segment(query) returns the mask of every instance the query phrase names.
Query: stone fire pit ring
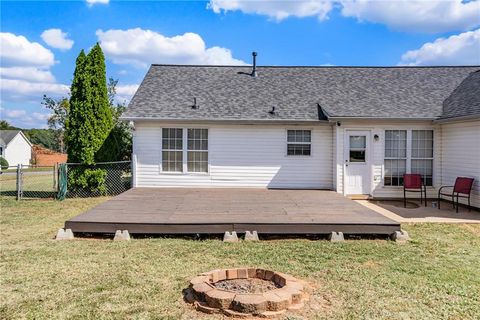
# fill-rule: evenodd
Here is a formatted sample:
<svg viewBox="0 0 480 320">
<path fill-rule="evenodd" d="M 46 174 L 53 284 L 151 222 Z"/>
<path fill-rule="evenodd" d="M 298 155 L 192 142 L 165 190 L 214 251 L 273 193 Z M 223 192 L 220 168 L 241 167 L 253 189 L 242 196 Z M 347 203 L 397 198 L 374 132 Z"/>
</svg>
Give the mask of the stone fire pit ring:
<svg viewBox="0 0 480 320">
<path fill-rule="evenodd" d="M 304 290 L 304 285 L 297 279 L 289 275 L 259 268 L 237 268 L 233 269 L 227 269 L 213 270 L 209 272 L 203 273 L 190 280 L 190 292 L 186 300 L 194 304 L 197 310 L 209 313 L 223 313 L 229 316 L 245 317 L 254 316 L 274 317 L 278 315 L 282 314 L 288 310 L 297 310 L 303 307 L 305 301 L 308 297 Z M 237 280 L 240 279 L 259 279 L 274 283 L 274 289 L 269 289 L 259 293 L 248 293 L 220 288 L 216 285 L 226 280 Z"/>
</svg>

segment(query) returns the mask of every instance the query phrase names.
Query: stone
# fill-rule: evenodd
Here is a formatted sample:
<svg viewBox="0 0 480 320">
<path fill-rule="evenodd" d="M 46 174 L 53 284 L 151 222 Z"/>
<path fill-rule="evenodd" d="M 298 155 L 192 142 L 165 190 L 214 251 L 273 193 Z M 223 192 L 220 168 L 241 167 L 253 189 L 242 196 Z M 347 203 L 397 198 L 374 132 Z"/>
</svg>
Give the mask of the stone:
<svg viewBox="0 0 480 320">
<path fill-rule="evenodd" d="M 192 286 L 196 284 L 203 283 L 209 281 L 209 277 L 207 276 L 199 276 L 192 278 L 190 281 L 190 285 Z"/>
<path fill-rule="evenodd" d="M 225 280 L 227 279 L 226 270 L 216 270 L 212 272 L 211 278 L 213 283 L 220 281 Z"/>
<path fill-rule="evenodd" d="M 406 231 L 400 230 L 402 231 L 396 231 L 391 235 L 391 239 L 396 242 L 406 242 L 410 240 L 412 240 L 411 239 Z"/>
<path fill-rule="evenodd" d="M 232 303 L 232 309 L 235 311 L 244 313 L 259 314 L 263 312 L 267 311 L 267 301 L 262 294 L 237 294 L 234 299 Z"/>
<path fill-rule="evenodd" d="M 248 278 L 254 278 L 256 277 L 256 273 L 257 269 L 253 268 L 248 268 Z"/>
<path fill-rule="evenodd" d="M 235 279 L 239 278 L 238 277 L 238 274 L 237 269 L 227 269 L 226 271 L 226 275 L 228 280 Z"/>
<path fill-rule="evenodd" d="M 209 291 L 213 290 L 213 287 L 206 283 L 200 283 L 192 286 L 192 289 L 196 297 L 200 300 L 204 301 L 205 299 L 205 293 L 209 292 Z"/>
<path fill-rule="evenodd" d="M 287 311 L 285 310 L 282 310 L 278 311 L 266 311 L 258 315 L 258 316 L 262 318 L 266 318 L 275 319 L 282 315 Z"/>
<path fill-rule="evenodd" d="M 344 237 L 343 232 L 331 232 L 329 235 L 328 240 L 331 242 L 342 242 L 344 241 Z"/>
<path fill-rule="evenodd" d="M 252 314 L 238 312 L 228 309 L 224 309 L 226 310 L 222 310 L 222 311 L 226 316 L 240 318 L 251 318 Z"/>
<path fill-rule="evenodd" d="M 231 231 L 233 232 L 226 231 L 224 235 L 223 242 L 238 242 L 238 237 L 236 231 Z"/>
<path fill-rule="evenodd" d="M 235 296 L 235 293 L 222 290 L 214 289 L 205 293 L 205 300 L 208 306 L 214 308 L 226 309 L 230 308 L 230 306 Z"/>
<path fill-rule="evenodd" d="M 259 239 L 257 231 L 249 232 L 251 231 L 246 231 L 244 239 L 246 241 L 259 241 Z"/>
<path fill-rule="evenodd" d="M 130 240 L 130 236 L 128 230 L 117 230 L 116 232 L 113 240 L 116 241 L 128 241 Z"/>
<path fill-rule="evenodd" d="M 194 303 L 196 310 L 201 311 L 208 314 L 218 313 L 221 310 L 214 308 L 212 308 L 204 304 L 200 303 L 197 301 Z"/>
<path fill-rule="evenodd" d="M 295 303 L 297 304 L 293 304 L 288 307 L 288 310 L 293 311 L 299 310 L 303 308 L 304 307 L 304 303 Z"/>
<path fill-rule="evenodd" d="M 278 285 L 281 287 L 285 286 L 287 281 L 285 277 L 278 273 L 274 273 L 273 281 Z"/>
<path fill-rule="evenodd" d="M 274 291 L 269 291 L 271 292 L 265 292 L 263 295 L 267 302 L 267 310 L 270 311 L 278 311 L 287 309 L 290 303 L 288 298 L 277 295 Z"/>
<path fill-rule="evenodd" d="M 248 269 L 246 269 L 240 268 L 242 269 L 237 269 L 237 278 L 242 279 L 247 279 L 248 277 Z"/>
<path fill-rule="evenodd" d="M 274 272 L 269 270 L 265 270 L 264 278 L 262 279 L 267 280 L 272 280 L 274 276 Z"/>
<path fill-rule="evenodd" d="M 57 232 L 55 239 L 56 240 L 72 240 L 74 239 L 74 235 L 71 229 L 59 229 Z"/>
</svg>

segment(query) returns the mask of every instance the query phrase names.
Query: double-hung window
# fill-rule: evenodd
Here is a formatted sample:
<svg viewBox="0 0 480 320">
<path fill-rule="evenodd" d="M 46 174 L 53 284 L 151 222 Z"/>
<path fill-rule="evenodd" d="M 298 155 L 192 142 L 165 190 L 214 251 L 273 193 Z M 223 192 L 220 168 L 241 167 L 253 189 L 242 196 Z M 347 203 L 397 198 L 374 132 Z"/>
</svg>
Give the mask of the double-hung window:
<svg viewBox="0 0 480 320">
<path fill-rule="evenodd" d="M 188 172 L 208 172 L 208 129 L 188 129 L 188 167 Z"/>
<path fill-rule="evenodd" d="M 412 130 L 411 164 L 411 172 L 414 173 L 421 174 L 423 179 L 424 184 L 428 186 L 432 186 L 433 168 L 433 130 Z"/>
<path fill-rule="evenodd" d="M 162 170 L 166 172 L 183 172 L 183 129 L 179 128 L 162 128 Z"/>
<path fill-rule="evenodd" d="M 384 177 L 384 185 L 393 186 L 403 186 L 403 176 L 406 172 L 407 156 L 407 130 L 387 130 L 385 133 L 385 157 L 384 164 L 385 168 Z"/>
<path fill-rule="evenodd" d="M 180 128 L 162 128 L 162 172 L 173 172 L 180 173 L 184 172 L 195 173 L 208 173 L 208 129 L 202 129 L 190 128 L 186 129 Z"/>
<path fill-rule="evenodd" d="M 287 156 L 311 156 L 311 130 L 287 130 Z"/>
<path fill-rule="evenodd" d="M 385 137 L 384 182 L 385 186 L 403 186 L 403 175 L 407 173 L 422 174 L 424 185 L 432 186 L 433 182 L 433 130 L 385 130 Z"/>
</svg>

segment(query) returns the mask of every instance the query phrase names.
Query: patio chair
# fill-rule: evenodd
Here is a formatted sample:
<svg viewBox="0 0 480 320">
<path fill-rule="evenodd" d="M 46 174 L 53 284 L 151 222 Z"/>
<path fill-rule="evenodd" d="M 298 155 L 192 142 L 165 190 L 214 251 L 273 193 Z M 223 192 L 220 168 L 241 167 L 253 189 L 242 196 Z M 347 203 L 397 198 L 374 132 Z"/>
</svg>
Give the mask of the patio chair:
<svg viewBox="0 0 480 320">
<path fill-rule="evenodd" d="M 420 174 L 404 174 L 403 179 L 404 202 L 404 207 L 406 208 L 407 199 L 406 197 L 406 193 L 409 192 L 420 192 L 420 202 L 422 205 L 422 203 L 425 198 L 425 206 L 427 206 L 426 193 L 426 188 L 423 182 L 423 180 Z M 424 197 L 422 196 L 425 195 Z"/>
<path fill-rule="evenodd" d="M 470 201 L 470 197 L 473 184 L 474 180 L 473 178 L 463 177 L 457 177 L 454 186 L 443 186 L 439 188 L 438 195 L 438 209 L 440 209 L 440 204 L 441 200 L 447 200 L 442 198 L 442 196 L 447 196 L 451 197 L 452 205 L 453 203 L 453 208 L 456 208 L 456 212 L 458 213 L 459 202 L 459 198 L 468 198 L 468 210 L 471 211 Z M 445 188 L 453 188 L 451 193 L 446 191 L 441 190 Z M 455 202 L 455 197 L 456 199 L 456 205 Z"/>
</svg>

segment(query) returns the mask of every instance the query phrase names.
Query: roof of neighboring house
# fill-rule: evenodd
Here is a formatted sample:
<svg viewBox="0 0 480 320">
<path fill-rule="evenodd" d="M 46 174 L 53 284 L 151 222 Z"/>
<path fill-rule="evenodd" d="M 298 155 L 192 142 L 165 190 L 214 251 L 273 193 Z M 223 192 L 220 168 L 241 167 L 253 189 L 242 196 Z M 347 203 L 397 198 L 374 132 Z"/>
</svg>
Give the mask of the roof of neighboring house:
<svg viewBox="0 0 480 320">
<path fill-rule="evenodd" d="M 28 140 L 21 130 L 0 130 L 0 144 L 6 146 L 20 133 L 29 144 L 31 145 L 30 141 Z"/>
<path fill-rule="evenodd" d="M 479 70 L 480 66 L 470 67 L 257 67 L 257 77 L 250 76 L 252 66 L 202 66 L 152 65 L 123 116 L 126 119 L 201 120 L 237 120 L 260 121 L 264 120 L 303 121 L 312 121 L 326 118 L 347 117 L 396 119 L 434 119 L 442 116 L 442 103 L 471 73 Z M 196 97 L 198 108 L 191 108 Z M 275 113 L 269 113 L 274 106 Z"/>
<path fill-rule="evenodd" d="M 480 116 L 480 70 L 470 74 L 467 78 L 465 78 L 462 82 L 450 95 L 443 103 L 443 113 L 440 119 L 449 119 L 472 116 Z"/>
</svg>

